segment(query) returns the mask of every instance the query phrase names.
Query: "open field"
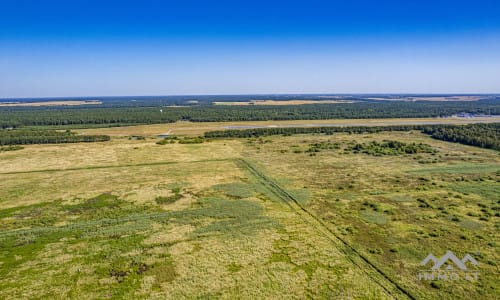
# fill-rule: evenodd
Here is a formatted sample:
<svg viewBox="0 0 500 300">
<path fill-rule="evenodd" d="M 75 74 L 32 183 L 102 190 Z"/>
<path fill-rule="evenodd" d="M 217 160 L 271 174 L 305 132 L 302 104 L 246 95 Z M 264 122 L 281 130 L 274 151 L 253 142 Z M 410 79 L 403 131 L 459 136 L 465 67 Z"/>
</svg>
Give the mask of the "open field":
<svg viewBox="0 0 500 300">
<path fill-rule="evenodd" d="M 102 104 L 102 102 L 98 100 L 86 100 L 82 101 L 76 100 L 59 100 L 55 101 L 50 101 L 28 102 L 0 102 L 0 107 L 30 107 L 53 106 L 69 106 L 90 105 L 98 105 Z"/>
<path fill-rule="evenodd" d="M 279 121 L 251 121 L 229 122 L 179 122 L 164 124 L 144 125 L 88 129 L 78 129 L 74 131 L 84 134 L 103 134 L 118 137 L 122 137 L 134 135 L 149 136 L 154 136 L 168 132 L 170 129 L 172 134 L 181 135 L 201 135 L 205 132 L 233 128 L 237 129 L 267 127 L 301 127 L 305 126 L 309 127 L 318 126 L 376 126 L 397 125 L 420 124 L 459 124 L 482 123 L 491 123 L 500 122 L 500 116 L 492 117 L 456 118 L 417 118 L 395 119 L 347 119 L 319 120 L 301 120 Z"/>
<path fill-rule="evenodd" d="M 290 100 L 261 100 L 237 101 L 233 102 L 229 101 L 219 102 L 213 102 L 213 104 L 218 105 L 242 106 L 255 105 L 293 105 L 316 104 L 324 104 L 347 103 L 352 103 L 355 101 L 349 100 L 318 100 L 296 99 Z"/>
<path fill-rule="evenodd" d="M 197 135 L 226 126 L 300 124 L 305 121 L 284 122 L 178 123 L 168 124 L 79 130 L 86 134 L 110 134 L 112 141 L 87 144 L 29 145 L 17 151 L 0 151 L 0 299 L 38 298 L 191 299 L 195 298 L 250 299 L 286 298 L 291 299 L 494 299 L 500 292 L 498 284 L 500 157 L 496 151 L 435 140 L 418 132 L 388 132 L 373 134 L 353 134 L 276 136 L 254 139 L 219 139 L 197 144 L 156 144 L 155 135 L 170 130 L 177 135 Z M 461 259 L 467 252 L 479 261 L 477 281 L 418 281 L 419 262 L 431 253 L 440 258 L 449 249 Z M 404 154 L 397 152 L 357 152 L 355 145 L 380 145 L 385 140 L 424 144 L 422 153 Z M 362 120 L 370 125 L 399 120 Z M 471 122 L 465 119 L 441 119 L 445 122 Z M 143 135 L 145 140 L 130 140 L 130 135 Z M 353 124 L 360 120 L 323 122 Z"/>
</svg>

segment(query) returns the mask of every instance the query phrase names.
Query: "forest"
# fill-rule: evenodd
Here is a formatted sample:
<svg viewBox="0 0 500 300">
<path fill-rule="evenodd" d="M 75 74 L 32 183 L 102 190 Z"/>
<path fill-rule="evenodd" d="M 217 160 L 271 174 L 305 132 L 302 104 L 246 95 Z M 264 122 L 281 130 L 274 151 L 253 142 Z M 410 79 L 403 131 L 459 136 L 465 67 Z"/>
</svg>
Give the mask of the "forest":
<svg viewBox="0 0 500 300">
<path fill-rule="evenodd" d="M 473 124 L 458 126 L 447 125 L 423 127 L 423 132 L 436 139 L 452 142 L 455 142 L 463 144 L 498 150 L 500 151 L 500 123 L 494 123 L 492 124 Z"/>
<path fill-rule="evenodd" d="M 0 108 L 0 128 L 11 128 L 41 126 L 65 126 L 77 128 L 119 126 L 138 124 L 146 124 L 169 123 L 179 121 L 205 122 L 240 121 L 282 120 L 354 119 L 444 117 L 460 113 L 500 115 L 500 101 L 496 100 L 478 101 L 431 102 L 427 101 L 413 102 L 392 101 L 331 104 L 289 105 L 273 106 L 231 106 L 201 105 L 182 107 L 168 107 L 163 106 L 153 107 L 117 107 L 99 108 L 79 107 L 57 108 Z"/>
<path fill-rule="evenodd" d="M 77 135 L 73 132 L 69 131 L 43 130 L 35 130 L 22 129 L 18 130 L 0 130 L 0 146 L 7 145 L 15 145 L 38 144 L 50 144 L 67 143 L 90 142 L 96 142 L 109 141 L 111 137 L 104 135 Z"/>
</svg>

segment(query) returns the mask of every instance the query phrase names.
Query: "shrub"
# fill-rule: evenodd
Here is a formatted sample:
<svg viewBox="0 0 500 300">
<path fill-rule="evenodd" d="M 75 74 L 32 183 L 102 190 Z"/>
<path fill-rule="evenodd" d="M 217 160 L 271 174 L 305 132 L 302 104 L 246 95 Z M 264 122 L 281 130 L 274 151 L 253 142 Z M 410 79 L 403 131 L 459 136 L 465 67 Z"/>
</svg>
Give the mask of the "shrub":
<svg viewBox="0 0 500 300">
<path fill-rule="evenodd" d="M 169 196 L 159 196 L 155 198 L 156 203 L 161 204 L 170 204 L 175 202 L 183 197 L 181 194 L 176 193 L 176 194 Z"/>
</svg>

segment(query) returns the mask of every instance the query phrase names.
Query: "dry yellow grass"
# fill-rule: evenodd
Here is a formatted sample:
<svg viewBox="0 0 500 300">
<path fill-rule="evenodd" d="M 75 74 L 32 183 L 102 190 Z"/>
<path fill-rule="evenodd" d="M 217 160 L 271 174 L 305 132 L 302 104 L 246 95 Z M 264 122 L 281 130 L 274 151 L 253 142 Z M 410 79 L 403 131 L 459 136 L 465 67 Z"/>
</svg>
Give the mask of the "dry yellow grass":
<svg viewBox="0 0 500 300">
<path fill-rule="evenodd" d="M 227 159 L 238 157 L 243 145 L 237 142 L 215 141 L 202 144 L 179 144 L 157 145 L 155 138 L 140 141 L 116 138 L 109 142 L 95 143 L 62 144 L 40 145 L 28 145 L 22 150 L 6 152 L 0 152 L 0 173 L 24 172 L 42 170 L 86 168 L 105 166 L 117 166 L 134 165 L 144 163 L 187 162 L 200 160 Z"/>
<path fill-rule="evenodd" d="M 18 174 L 0 175 L 0 194 L 1 204 L 3 208 L 28 205 L 59 200 L 64 200 L 70 203 L 76 203 L 82 199 L 88 199 L 104 193 L 113 193 L 128 201 L 135 203 L 154 203 L 155 197 L 168 194 L 168 185 L 184 185 L 190 192 L 195 193 L 214 185 L 227 183 L 237 180 L 243 176 L 240 170 L 234 167 L 233 161 L 200 161 L 192 163 L 185 163 L 130 167 L 115 167 L 95 169 L 83 169 L 71 171 L 41 172 Z M 173 207 L 182 208 L 190 205 L 187 197 L 187 203 L 181 202 Z"/>
</svg>

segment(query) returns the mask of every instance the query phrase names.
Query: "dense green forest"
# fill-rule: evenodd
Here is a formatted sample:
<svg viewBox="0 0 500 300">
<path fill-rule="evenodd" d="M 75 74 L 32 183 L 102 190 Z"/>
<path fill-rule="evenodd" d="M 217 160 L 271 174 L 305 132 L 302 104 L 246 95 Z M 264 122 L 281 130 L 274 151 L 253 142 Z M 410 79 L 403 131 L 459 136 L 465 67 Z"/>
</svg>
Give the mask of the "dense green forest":
<svg viewBox="0 0 500 300">
<path fill-rule="evenodd" d="M 98 142 L 110 140 L 110 137 L 105 135 L 76 135 L 75 133 L 68 131 L 42 130 L 31 130 L 24 129 L 20 130 L 0 130 L 0 145 L 14 145 L 37 144 L 67 143 L 90 142 Z"/>
<path fill-rule="evenodd" d="M 477 124 L 449 126 L 444 125 L 440 126 L 425 127 L 422 131 L 437 139 L 447 141 L 460 143 L 468 145 L 476 146 L 498 150 L 500 151 L 500 123 L 495 123 L 493 124 Z"/>
<path fill-rule="evenodd" d="M 169 123 L 179 121 L 206 122 L 229 121 L 287 120 L 347 119 L 359 118 L 363 119 L 376 118 L 400 118 L 439 117 L 448 116 L 463 112 L 475 114 L 485 114 L 500 115 L 500 101 L 493 100 L 489 101 L 426 102 L 403 102 L 393 101 L 332 104 L 290 105 L 274 106 L 228 106 L 206 105 L 183 107 L 146 107 L 72 108 L 0 108 L 0 128 L 13 128 L 29 126 L 68 126 L 78 127 L 113 126 L 140 124 Z"/>
<path fill-rule="evenodd" d="M 375 133 L 385 131 L 402 131 L 419 130 L 427 134 L 436 139 L 498 150 L 500 151 L 500 123 L 493 123 L 489 124 L 451 125 L 412 125 L 380 126 L 330 127 L 306 127 L 260 128 L 239 130 L 233 129 L 234 130 L 213 131 L 204 133 L 206 138 L 246 138 L 275 135 L 310 134 L 332 134 L 341 132 L 348 133 Z"/>
</svg>

